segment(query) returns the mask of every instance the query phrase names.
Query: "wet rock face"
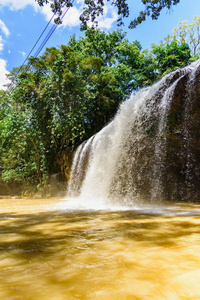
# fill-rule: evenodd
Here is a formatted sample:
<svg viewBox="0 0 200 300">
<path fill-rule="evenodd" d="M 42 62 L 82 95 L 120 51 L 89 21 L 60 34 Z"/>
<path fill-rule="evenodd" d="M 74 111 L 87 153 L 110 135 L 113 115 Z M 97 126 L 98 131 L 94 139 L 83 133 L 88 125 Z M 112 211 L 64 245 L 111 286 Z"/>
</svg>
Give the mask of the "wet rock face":
<svg viewBox="0 0 200 300">
<path fill-rule="evenodd" d="M 198 67 L 192 75 L 190 73 L 181 78 L 178 82 L 171 101 L 171 106 L 167 120 L 167 139 L 166 150 L 165 171 L 163 175 L 164 187 L 164 195 L 167 199 L 187 201 L 195 201 L 200 202 L 200 67 Z"/>
<path fill-rule="evenodd" d="M 157 171 L 157 176 L 160 176 L 160 185 L 158 188 L 159 192 L 157 196 L 165 200 L 182 201 L 191 201 L 200 202 L 200 65 L 195 71 L 187 72 L 179 77 L 170 100 L 169 110 L 166 117 L 166 127 L 163 129 L 160 146 L 163 152 L 163 156 L 158 167 L 161 168 L 160 175 Z M 153 190 L 154 186 L 151 186 L 150 190 Z M 154 165 L 156 165 L 157 161 L 154 161 Z"/>
</svg>

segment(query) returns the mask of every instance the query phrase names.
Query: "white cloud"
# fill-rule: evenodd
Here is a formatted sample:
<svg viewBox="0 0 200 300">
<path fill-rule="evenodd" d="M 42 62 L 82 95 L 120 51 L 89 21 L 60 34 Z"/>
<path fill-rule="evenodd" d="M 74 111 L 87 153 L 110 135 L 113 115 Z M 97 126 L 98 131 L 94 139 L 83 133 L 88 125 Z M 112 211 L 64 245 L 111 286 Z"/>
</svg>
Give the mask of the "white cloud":
<svg viewBox="0 0 200 300">
<path fill-rule="evenodd" d="M 62 23 L 63 24 L 58 27 L 62 26 L 64 27 L 68 26 L 71 27 L 78 26 L 80 24 L 79 17 L 82 11 L 82 9 L 78 8 L 74 6 L 75 7 L 70 7 L 63 19 Z M 45 16 L 46 21 L 49 21 L 53 15 L 51 9 L 49 5 L 44 5 L 41 10 L 41 11 Z M 63 12 L 65 11 L 64 9 Z M 53 23 L 53 20 L 52 21 Z"/>
<path fill-rule="evenodd" d="M 62 26 L 66 27 L 67 26 L 73 27 L 75 26 L 79 26 L 80 24 L 80 22 L 79 17 L 82 11 L 81 11 L 75 7 L 71 7 L 64 17 L 63 20 Z"/>
<path fill-rule="evenodd" d="M 53 14 L 49 5 L 45 5 L 41 8 L 41 12 L 45 15 L 45 18 L 48 22 L 50 20 Z"/>
<path fill-rule="evenodd" d="M 10 33 L 9 30 L 3 21 L 0 19 L 0 28 L 6 37 L 8 37 Z"/>
<path fill-rule="evenodd" d="M 79 7 L 75 7 L 70 8 L 63 19 L 63 21 L 62 26 L 66 27 L 67 26 L 73 27 L 74 26 L 80 26 L 80 22 L 79 18 L 82 12 L 83 12 L 84 2 L 83 0 L 77 0 L 77 4 L 80 4 Z M 114 22 L 118 19 L 118 15 L 116 9 L 112 6 L 110 4 L 106 4 L 104 7 L 104 12 L 103 16 L 99 16 L 97 19 L 98 23 L 98 27 L 101 28 L 110 29 L 113 23 Z M 88 25 L 89 26 L 93 25 L 89 22 Z"/>
<path fill-rule="evenodd" d="M 4 89 L 5 91 L 6 87 L 3 85 L 8 84 L 9 81 L 7 77 L 6 78 L 6 74 L 8 74 L 9 73 L 6 68 L 6 61 L 2 59 L 0 59 L 0 71 L 1 69 L 0 74 L 0 89 Z"/>
<path fill-rule="evenodd" d="M 17 10 L 26 8 L 27 5 L 29 5 L 33 6 L 36 12 L 38 12 L 42 13 L 45 17 L 46 21 L 49 21 L 51 18 L 53 14 L 49 5 L 48 4 L 40 7 L 36 1 L 34 0 L 0 0 L 1 6 L 6 6 L 10 8 L 12 10 Z M 81 14 L 82 8 L 81 11 L 76 7 L 74 6 L 75 7 L 71 7 L 64 18 L 62 26 L 75 26 L 79 25 L 79 15 Z M 77 4 L 82 6 L 83 0 L 77 0 Z"/>
<path fill-rule="evenodd" d="M 4 85 L 8 83 L 9 81 L 6 75 L 7 74 L 9 73 L 7 69 L 6 62 L 7 61 L 1 58 L 0 59 L 0 89 L 6 89 L 6 87 Z M 0 18 L 0 29 L 7 38 L 10 34 L 10 32 L 9 30 L 3 21 Z M 2 35 L 0 35 L 0 52 L 4 49 L 4 45 L 5 41 L 3 39 Z"/>
<path fill-rule="evenodd" d="M 101 28 L 107 29 L 107 30 L 111 28 L 113 23 L 116 21 L 117 21 L 118 17 L 119 17 L 115 9 L 109 5 L 110 6 L 105 7 L 104 15 L 99 17 L 97 20 L 98 20 L 98 27 Z M 109 16 L 110 15 L 112 16 Z"/>
<path fill-rule="evenodd" d="M 32 5 L 35 9 L 36 10 L 37 10 L 39 6 L 38 5 L 36 1 L 34 0 L 1 0 L 1 6 L 7 6 L 12 10 L 16 10 L 23 9 L 28 5 Z"/>
<path fill-rule="evenodd" d="M 38 3 L 34 0 L 0 0 L 2 2 L 0 2 L 2 6 L 7 6 L 12 10 L 16 10 L 23 9 L 28 5 L 29 5 L 33 6 L 36 12 L 40 12 L 44 15 L 46 20 L 49 21 L 51 18 L 53 14 L 49 5 L 44 5 L 43 7 L 39 7 Z M 84 4 L 84 0 L 76 0 L 76 5 L 70 8 L 63 19 L 62 27 L 66 27 L 67 26 L 72 27 L 79 26 L 80 24 L 79 16 L 80 16 L 83 10 Z M 99 17 L 98 20 L 99 24 L 99 28 L 101 28 L 110 29 L 113 23 L 117 20 L 118 16 L 116 11 L 113 7 L 113 6 L 106 4 L 104 7 L 104 15 Z"/>
<path fill-rule="evenodd" d="M 108 4 L 104 6 L 104 13 L 98 17 L 97 18 L 98 24 L 98 28 L 107 29 L 107 30 L 111 28 L 113 23 L 118 20 L 118 15 L 116 9 L 112 6 L 109 4 Z M 92 26 L 92 23 L 90 22 L 89 21 L 88 26 Z"/>
<path fill-rule="evenodd" d="M 0 19 L 0 29 L 6 37 L 8 37 L 10 33 L 4 22 Z M 3 50 L 4 46 L 4 41 L 2 35 L 0 35 L 0 52 Z"/>
<path fill-rule="evenodd" d="M 66 27 L 67 26 L 73 27 L 74 26 L 80 26 L 80 22 L 79 18 L 81 14 L 83 11 L 84 1 L 82 0 L 77 0 L 77 4 L 80 4 L 80 6 L 78 7 L 73 6 L 75 7 L 70 8 L 63 19 L 63 21 L 62 26 Z M 104 7 L 104 12 L 103 16 L 99 16 L 97 19 L 99 28 L 110 29 L 113 23 L 114 22 L 118 19 L 118 15 L 116 9 L 112 6 L 110 4 L 106 4 Z M 89 21 L 88 26 L 92 26 L 92 25 Z"/>
<path fill-rule="evenodd" d="M 18 51 L 24 58 L 26 54 L 24 51 L 23 51 Z"/>
<path fill-rule="evenodd" d="M 4 44 L 2 36 L 0 34 L 0 52 L 3 50 L 4 46 Z"/>
</svg>

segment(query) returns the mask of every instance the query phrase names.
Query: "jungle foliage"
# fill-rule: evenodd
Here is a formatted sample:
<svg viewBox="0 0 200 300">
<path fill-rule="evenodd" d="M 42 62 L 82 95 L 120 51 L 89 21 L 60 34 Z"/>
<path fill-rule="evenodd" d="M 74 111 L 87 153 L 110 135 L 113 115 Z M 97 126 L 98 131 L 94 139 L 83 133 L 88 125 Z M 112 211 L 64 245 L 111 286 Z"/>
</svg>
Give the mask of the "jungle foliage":
<svg viewBox="0 0 200 300">
<path fill-rule="evenodd" d="M 73 153 L 79 144 L 93 135 L 109 122 L 114 116 L 121 102 L 127 99 L 131 93 L 158 80 L 166 73 L 190 63 L 191 59 L 191 50 L 187 44 L 174 41 L 168 44 L 153 45 L 151 50 L 143 50 L 139 42 L 135 41 L 131 43 L 126 39 L 126 34 L 121 30 L 106 33 L 98 29 L 88 28 L 83 37 L 77 38 L 73 35 L 67 45 L 62 45 L 58 48 L 47 48 L 43 55 L 37 58 L 31 57 L 27 65 L 14 69 L 10 74 L 11 82 L 7 91 L 0 91 L 0 181 L 1 191 L 9 192 L 9 184 L 27 186 L 32 185 L 38 188 L 47 186 L 52 175 L 60 172 L 65 179 L 69 176 L 71 159 Z"/>
</svg>

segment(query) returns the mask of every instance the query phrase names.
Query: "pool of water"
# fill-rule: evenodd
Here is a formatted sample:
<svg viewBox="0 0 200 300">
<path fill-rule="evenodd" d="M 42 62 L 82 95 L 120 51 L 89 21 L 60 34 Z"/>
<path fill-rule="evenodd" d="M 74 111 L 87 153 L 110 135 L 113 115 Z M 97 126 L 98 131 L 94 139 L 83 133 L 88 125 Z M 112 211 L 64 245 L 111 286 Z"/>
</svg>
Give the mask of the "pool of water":
<svg viewBox="0 0 200 300">
<path fill-rule="evenodd" d="M 200 205 L 192 204 L 179 204 L 160 206 L 150 206 L 117 210 L 107 210 L 67 209 L 67 200 L 53 199 L 0 199 L 0 300 L 26 299 L 31 300 L 60 300 L 85 299 L 111 300 L 132 299 L 153 300 L 200 299 Z"/>
</svg>

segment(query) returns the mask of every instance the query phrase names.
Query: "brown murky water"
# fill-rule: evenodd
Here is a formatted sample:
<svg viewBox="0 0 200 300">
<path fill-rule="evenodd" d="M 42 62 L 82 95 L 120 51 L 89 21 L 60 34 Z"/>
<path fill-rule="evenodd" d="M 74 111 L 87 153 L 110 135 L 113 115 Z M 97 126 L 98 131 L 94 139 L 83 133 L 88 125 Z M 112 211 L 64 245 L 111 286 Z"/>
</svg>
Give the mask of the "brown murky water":
<svg viewBox="0 0 200 300">
<path fill-rule="evenodd" d="M 36 200 L 0 200 L 0 300 L 18 300 L 22 299 L 35 300 L 54 300 L 91 299 L 105 300 L 138 299 L 151 300 L 200 299 L 200 205 L 184 205 L 173 207 L 164 212 L 151 213 L 147 211 L 70 211 L 58 209 L 56 205 L 60 200 L 56 199 Z"/>
</svg>

